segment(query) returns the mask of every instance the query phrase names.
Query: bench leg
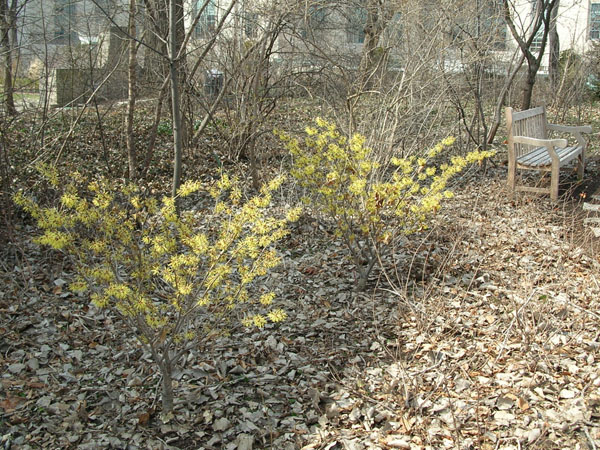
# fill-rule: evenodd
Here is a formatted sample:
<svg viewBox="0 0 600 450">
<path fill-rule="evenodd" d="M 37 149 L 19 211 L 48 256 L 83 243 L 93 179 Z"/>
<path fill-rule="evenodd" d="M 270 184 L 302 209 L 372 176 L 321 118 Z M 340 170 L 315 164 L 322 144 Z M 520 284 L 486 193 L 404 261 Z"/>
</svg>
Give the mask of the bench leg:
<svg viewBox="0 0 600 450">
<path fill-rule="evenodd" d="M 583 179 L 584 175 L 585 167 L 585 157 L 583 152 L 578 158 L 578 177 L 580 180 Z"/>
<path fill-rule="evenodd" d="M 507 183 L 509 188 L 514 195 L 515 188 L 516 170 L 516 164 L 513 160 L 512 163 L 509 158 L 507 181 Z"/>
<path fill-rule="evenodd" d="M 551 173 L 551 187 L 550 192 L 551 200 L 554 202 L 558 201 L 559 185 L 560 165 L 553 163 Z"/>
</svg>

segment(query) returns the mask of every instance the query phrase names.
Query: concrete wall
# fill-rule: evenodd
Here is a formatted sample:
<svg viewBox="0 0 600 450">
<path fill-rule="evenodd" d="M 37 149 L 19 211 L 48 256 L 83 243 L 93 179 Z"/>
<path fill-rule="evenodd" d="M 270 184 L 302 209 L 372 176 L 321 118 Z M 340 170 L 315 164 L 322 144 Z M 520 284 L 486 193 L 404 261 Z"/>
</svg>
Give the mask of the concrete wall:
<svg viewBox="0 0 600 450">
<path fill-rule="evenodd" d="M 589 50 L 592 42 L 589 38 L 589 14 L 590 0 L 580 1 L 572 1 L 568 2 L 563 0 L 559 9 L 559 18 L 557 25 L 559 36 L 561 51 L 569 48 L 574 50 L 578 53 L 582 54 Z"/>
</svg>

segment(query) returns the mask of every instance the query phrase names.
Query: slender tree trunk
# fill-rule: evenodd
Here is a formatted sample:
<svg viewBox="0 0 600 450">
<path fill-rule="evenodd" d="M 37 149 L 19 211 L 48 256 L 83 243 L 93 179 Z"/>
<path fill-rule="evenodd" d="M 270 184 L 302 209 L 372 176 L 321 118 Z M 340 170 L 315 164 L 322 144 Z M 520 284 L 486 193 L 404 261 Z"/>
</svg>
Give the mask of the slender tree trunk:
<svg viewBox="0 0 600 450">
<path fill-rule="evenodd" d="M 146 18 L 145 19 L 148 24 L 147 32 L 144 39 L 149 49 L 154 49 L 155 51 L 149 50 L 145 52 L 144 61 L 144 70 L 143 72 L 144 80 L 149 86 L 150 90 L 155 92 L 161 85 L 164 79 L 169 77 L 169 71 L 167 62 L 163 55 L 168 55 L 168 49 L 166 43 L 168 39 L 169 28 L 168 11 L 166 0 L 144 0 Z"/>
<path fill-rule="evenodd" d="M 366 24 L 364 29 L 365 37 L 359 69 L 358 89 L 369 90 L 373 83 L 373 77 L 383 57 L 383 50 L 379 46 L 381 36 L 393 16 L 395 10 L 391 7 L 387 7 L 382 2 L 374 0 L 368 0 L 365 5 L 367 17 L 366 18 Z"/>
<path fill-rule="evenodd" d="M 174 397 L 172 381 L 172 361 L 170 360 L 170 356 L 167 349 L 163 349 L 162 361 L 159 365 L 161 370 L 162 380 L 162 414 L 166 417 L 173 409 Z"/>
<path fill-rule="evenodd" d="M 175 62 L 178 79 L 179 93 L 181 138 L 182 146 L 187 147 L 189 142 L 190 129 L 194 126 L 188 121 L 192 107 L 189 101 L 187 86 L 186 52 L 181 50 L 181 46 L 183 46 L 186 38 L 184 15 L 184 0 L 175 0 L 175 19 L 176 34 L 177 56 Z"/>
<path fill-rule="evenodd" d="M 368 9 L 367 18 L 367 23 L 364 30 L 365 34 L 365 38 L 359 70 L 359 88 L 368 89 L 372 86 L 372 77 L 378 61 L 383 55 L 379 54 L 378 49 L 379 42 L 384 26 L 381 22 L 384 19 L 380 17 L 376 7 L 372 7 Z"/>
<path fill-rule="evenodd" d="M 173 122 L 174 158 L 174 164 L 172 188 L 172 194 L 174 198 L 181 183 L 182 161 L 182 154 L 183 146 L 182 131 L 181 108 L 180 96 L 179 79 L 177 71 L 178 66 L 177 61 L 178 50 L 177 13 L 177 0 L 169 0 L 169 16 L 170 20 L 169 27 L 169 58 L 172 108 Z"/>
<path fill-rule="evenodd" d="M 20 56 L 18 41 L 17 18 L 17 0 L 12 0 L 9 10 L 10 28 L 10 35 L 11 55 L 13 64 L 14 72 L 16 72 L 18 67 L 18 63 Z"/>
<path fill-rule="evenodd" d="M 549 39 L 549 72 L 551 84 L 553 92 L 557 92 L 560 77 L 559 70 L 560 44 L 557 28 L 557 22 L 558 12 L 560 4 L 560 0 L 558 0 L 551 13 Z"/>
<path fill-rule="evenodd" d="M 129 21 L 128 32 L 130 37 L 129 42 L 128 86 L 127 123 L 127 144 L 129 171 L 129 180 L 135 180 L 137 176 L 137 157 L 136 152 L 134 126 L 133 127 L 136 96 L 136 83 L 137 85 L 136 68 L 137 44 L 135 40 L 136 32 L 136 0 L 129 0 Z"/>
<path fill-rule="evenodd" d="M 11 32 L 11 28 L 17 25 L 11 19 L 11 15 L 9 9 L 8 0 L 0 0 L 0 35 L 1 43 L 0 47 L 4 53 L 3 64 L 3 72 L 4 80 L 3 89 L 4 105 L 7 114 L 13 116 L 17 113 L 14 101 L 14 90 L 12 68 L 12 46 L 10 40 Z"/>
<path fill-rule="evenodd" d="M 169 59 L 163 57 L 170 52 L 171 8 L 171 0 L 143 0 L 146 7 L 146 13 L 151 24 L 147 39 L 148 46 L 157 51 L 146 51 L 144 66 L 145 80 L 150 84 L 152 93 L 158 91 L 164 79 L 171 77 Z M 186 111 L 191 108 L 185 95 L 187 82 L 186 59 L 185 52 L 180 52 L 178 57 L 172 56 L 176 62 L 180 95 L 180 107 L 182 142 L 184 145 L 189 141 L 188 136 L 192 127 L 186 121 Z M 184 0 L 175 0 L 174 9 L 177 51 L 179 51 L 186 38 Z"/>
</svg>

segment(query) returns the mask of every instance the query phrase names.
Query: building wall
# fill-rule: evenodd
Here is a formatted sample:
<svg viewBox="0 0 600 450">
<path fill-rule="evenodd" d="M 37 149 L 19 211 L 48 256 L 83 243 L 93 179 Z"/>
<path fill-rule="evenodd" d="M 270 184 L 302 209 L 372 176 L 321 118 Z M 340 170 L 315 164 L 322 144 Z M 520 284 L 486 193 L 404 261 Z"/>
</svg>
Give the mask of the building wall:
<svg viewBox="0 0 600 450">
<path fill-rule="evenodd" d="M 591 47 L 591 41 L 589 38 L 589 12 L 591 3 L 589 0 L 581 1 L 568 1 L 563 0 L 559 9 L 559 15 L 560 19 L 557 22 L 558 33 L 561 47 L 561 51 L 565 49 L 572 49 L 581 54 L 585 53 Z"/>
<path fill-rule="evenodd" d="M 100 67 L 106 64 L 103 40 L 107 33 L 102 33 L 115 24 L 125 26 L 127 22 L 127 0 L 29 0 L 19 15 L 19 38 L 21 42 L 21 71 L 26 72 L 29 66 L 40 67 L 41 62 L 51 68 L 77 68 L 89 64 L 89 44 L 98 47 L 96 66 Z M 290 15 L 290 23 L 278 44 L 281 59 L 296 57 L 307 59 L 309 65 L 311 57 L 322 51 L 342 60 L 350 66 L 362 50 L 360 27 L 348 23 L 351 11 L 335 10 L 323 15 L 323 11 L 306 6 L 304 10 L 300 8 Z M 558 29 L 561 51 L 571 48 L 582 54 L 590 48 L 589 29 L 590 0 L 561 0 L 558 21 Z M 248 24 L 253 20 L 257 34 L 266 22 L 274 3 L 279 3 L 279 8 L 286 4 L 267 0 L 240 0 L 224 27 L 221 39 L 230 42 L 235 39 L 240 43 L 253 38 L 248 32 Z M 404 11 L 399 22 L 392 25 L 402 29 L 395 37 L 389 37 L 384 46 L 390 45 L 399 56 L 408 47 L 406 42 L 411 32 L 411 42 L 417 42 L 419 37 L 409 30 L 413 20 L 424 21 L 426 17 L 413 18 L 411 10 Z M 198 29 L 206 28 L 210 33 L 195 32 L 191 46 L 201 49 L 203 39 L 210 35 L 211 27 L 215 28 L 231 0 L 213 0 L 207 12 L 212 18 L 204 18 L 199 22 Z M 516 0 L 515 22 L 524 24 L 525 32 L 531 22 L 532 0 Z M 186 30 L 190 29 L 196 13 L 203 0 L 184 0 Z M 62 23 L 57 16 L 61 11 L 61 5 L 70 7 L 71 18 L 64 33 L 59 34 L 57 28 Z M 507 31 L 507 43 L 506 60 L 517 47 Z M 425 15 L 435 11 L 423 6 L 428 2 L 415 0 Z M 213 58 L 215 66 L 220 62 L 215 50 Z M 547 55 L 542 65 L 542 73 L 547 67 Z M 190 52 L 190 59 L 194 58 L 194 52 Z"/>
</svg>

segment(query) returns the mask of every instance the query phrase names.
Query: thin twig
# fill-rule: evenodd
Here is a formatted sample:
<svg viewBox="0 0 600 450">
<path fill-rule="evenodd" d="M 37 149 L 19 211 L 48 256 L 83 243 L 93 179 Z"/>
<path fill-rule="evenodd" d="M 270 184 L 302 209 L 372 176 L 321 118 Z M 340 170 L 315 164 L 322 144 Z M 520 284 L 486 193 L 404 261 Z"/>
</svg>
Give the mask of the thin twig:
<svg viewBox="0 0 600 450">
<path fill-rule="evenodd" d="M 528 304 L 531 300 L 537 289 L 534 289 L 525 302 L 521 306 L 518 310 L 515 311 L 514 316 L 508 328 L 505 333 L 505 335 L 501 347 L 500 351 L 495 359 L 494 363 L 497 363 L 506 347 L 506 343 L 510 334 L 510 330 L 511 330 L 520 313 Z"/>
<path fill-rule="evenodd" d="M 594 440 L 591 436 L 587 427 L 588 426 L 584 426 L 583 429 L 585 434 L 588 439 L 589 442 L 592 449 L 593 450 L 597 450 L 597 447 Z"/>
</svg>

